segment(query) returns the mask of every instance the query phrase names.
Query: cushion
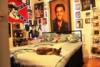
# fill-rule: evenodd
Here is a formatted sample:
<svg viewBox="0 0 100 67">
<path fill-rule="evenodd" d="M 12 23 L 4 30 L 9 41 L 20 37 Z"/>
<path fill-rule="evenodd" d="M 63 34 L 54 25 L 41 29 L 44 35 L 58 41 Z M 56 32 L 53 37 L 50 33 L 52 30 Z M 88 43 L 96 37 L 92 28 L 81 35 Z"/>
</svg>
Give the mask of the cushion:
<svg viewBox="0 0 100 67">
<path fill-rule="evenodd" d="M 58 42 L 65 42 L 66 40 L 67 34 L 61 34 L 60 39 L 59 38 Z"/>
<path fill-rule="evenodd" d="M 44 33 L 43 32 L 42 37 L 43 37 L 45 42 L 51 42 L 52 41 L 54 36 L 55 36 L 56 33 L 48 33 L 50 32 L 46 33 L 48 32 Z"/>
<path fill-rule="evenodd" d="M 53 37 L 51 42 L 53 42 L 57 43 L 59 41 L 61 34 L 55 34 Z"/>
<path fill-rule="evenodd" d="M 68 42 L 69 42 L 73 43 L 78 41 L 79 39 L 79 35 L 77 34 L 68 34 L 66 38 Z"/>
<path fill-rule="evenodd" d="M 50 33 L 43 33 L 42 36 L 45 42 L 46 41 L 50 41 Z"/>
</svg>

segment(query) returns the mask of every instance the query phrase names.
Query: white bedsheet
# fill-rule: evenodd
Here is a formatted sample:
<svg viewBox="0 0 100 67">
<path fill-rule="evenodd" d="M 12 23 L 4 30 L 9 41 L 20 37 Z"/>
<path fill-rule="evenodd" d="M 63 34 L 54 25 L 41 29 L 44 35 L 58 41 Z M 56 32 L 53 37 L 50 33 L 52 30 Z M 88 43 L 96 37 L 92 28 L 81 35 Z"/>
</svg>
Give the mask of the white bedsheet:
<svg viewBox="0 0 100 67">
<path fill-rule="evenodd" d="M 37 45 L 29 45 L 20 47 L 16 47 L 10 50 L 11 52 L 11 56 L 15 56 L 16 62 L 20 63 L 20 64 L 25 66 L 25 65 L 29 66 L 44 67 L 64 67 L 64 66 L 70 58 L 79 48 L 82 44 L 81 42 L 74 43 L 64 42 L 62 43 L 41 43 Z M 40 46 L 45 46 L 50 47 L 57 48 L 57 49 L 61 47 L 62 48 L 61 53 L 61 55 L 60 56 L 54 55 L 39 55 L 35 53 L 37 52 L 33 51 L 38 47 Z"/>
</svg>

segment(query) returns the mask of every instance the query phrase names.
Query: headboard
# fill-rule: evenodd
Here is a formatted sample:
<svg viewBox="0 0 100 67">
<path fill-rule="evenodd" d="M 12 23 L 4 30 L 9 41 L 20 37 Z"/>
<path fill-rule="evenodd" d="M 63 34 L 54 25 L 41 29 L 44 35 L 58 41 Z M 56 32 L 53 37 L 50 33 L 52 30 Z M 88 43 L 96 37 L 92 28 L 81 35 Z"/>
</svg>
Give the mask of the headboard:
<svg viewBox="0 0 100 67">
<path fill-rule="evenodd" d="M 67 34 L 73 34 L 74 33 L 79 35 L 79 41 L 83 42 L 82 41 L 82 31 L 80 30 L 71 30 L 73 31 L 68 31 L 63 33 L 57 32 L 44 32 L 41 34 L 48 33 L 54 33 Z"/>
<path fill-rule="evenodd" d="M 79 34 L 79 40 L 82 41 L 82 31 L 80 30 L 74 30 L 70 32 L 73 33 Z"/>
</svg>

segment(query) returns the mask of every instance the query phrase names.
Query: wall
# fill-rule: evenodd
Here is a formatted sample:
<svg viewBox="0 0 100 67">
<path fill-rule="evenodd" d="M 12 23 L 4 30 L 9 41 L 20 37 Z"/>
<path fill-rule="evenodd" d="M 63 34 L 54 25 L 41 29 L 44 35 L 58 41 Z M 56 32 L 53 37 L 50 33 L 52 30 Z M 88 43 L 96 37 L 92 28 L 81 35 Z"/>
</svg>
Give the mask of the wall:
<svg viewBox="0 0 100 67">
<path fill-rule="evenodd" d="M 0 67 L 10 67 L 10 59 L 9 50 L 9 46 L 8 33 L 8 22 L 7 18 L 8 12 L 7 13 L 8 10 L 7 5 L 8 7 L 7 2 L 9 1 L 5 0 L 0 0 L 0 11 L 2 11 L 3 12 L 5 16 L 1 22 L 0 20 Z"/>
<path fill-rule="evenodd" d="M 12 23 L 10 23 L 11 25 L 11 37 L 9 37 L 9 47 L 12 48 L 13 48 L 13 36 L 12 27 Z M 20 24 L 21 29 L 24 29 L 24 25 L 25 24 L 21 23 Z M 22 0 L 23 3 L 26 3 L 26 0 Z M 33 4 L 34 2 L 35 1 L 31 0 L 32 2 Z"/>
<path fill-rule="evenodd" d="M 88 24 L 85 23 L 86 16 L 86 12 L 90 12 L 91 14 L 91 18 L 92 16 L 92 10 L 89 10 L 85 11 L 81 11 L 81 16 L 83 20 L 83 29 L 82 29 L 84 40 L 84 56 L 87 57 L 91 58 L 92 57 L 91 53 L 92 39 L 92 34 L 91 36 L 92 33 L 91 22 Z M 95 0 L 96 4 L 95 2 L 96 6 L 97 7 L 100 9 L 99 2 L 100 4 L 100 0 Z"/>
<path fill-rule="evenodd" d="M 83 49 L 84 57 L 91 57 L 91 43 L 92 45 L 91 36 L 91 31 L 92 33 L 91 26 L 91 22 L 90 24 L 86 24 L 85 21 L 86 16 L 86 12 L 91 12 L 91 10 L 83 11 L 81 11 L 81 19 L 83 19 L 83 28 L 81 29 L 76 29 L 75 24 L 76 26 L 75 21 L 76 23 L 75 17 L 75 13 L 74 6 L 75 8 L 74 4 L 74 0 L 71 0 L 70 3 L 71 19 L 71 22 L 72 30 L 82 30 L 83 40 L 83 47 L 84 51 Z M 49 9 L 50 5 L 49 7 L 49 1 L 52 1 L 50 0 L 43 0 L 39 1 L 37 0 L 33 1 L 35 0 L 30 0 L 30 4 L 33 12 L 32 15 L 33 21 L 34 19 L 34 5 L 35 3 L 44 2 L 46 4 L 47 4 L 48 9 L 47 7 L 48 13 L 47 17 L 48 15 L 47 19 L 48 25 L 47 24 L 48 28 L 48 32 L 52 31 L 51 30 L 50 25 L 50 7 Z M 95 0 L 96 2 L 96 7 L 100 8 L 99 6 L 100 0 Z M 10 45 L 12 42 L 10 38 L 10 40 Z M 9 46 L 12 47 L 12 45 Z M 80 1 L 80 3 L 81 3 L 81 2 Z"/>
<path fill-rule="evenodd" d="M 51 0 L 41 0 L 41 1 L 35 0 L 35 1 L 31 0 L 31 7 L 32 7 L 32 10 L 33 12 L 32 12 L 32 16 L 34 21 L 34 4 L 36 4 L 36 3 L 44 2 L 44 3 L 46 6 L 43 6 L 47 8 L 47 10 L 44 10 L 44 13 L 45 13 L 45 11 L 47 11 L 47 17 L 44 18 L 47 18 L 47 26 L 46 26 L 47 28 L 46 32 L 50 32 L 51 31 L 51 27 L 50 27 L 51 25 L 50 25 L 50 8 L 47 7 L 51 7 L 49 6 L 49 1 L 51 1 Z M 45 14 L 44 15 L 45 15 Z"/>
</svg>

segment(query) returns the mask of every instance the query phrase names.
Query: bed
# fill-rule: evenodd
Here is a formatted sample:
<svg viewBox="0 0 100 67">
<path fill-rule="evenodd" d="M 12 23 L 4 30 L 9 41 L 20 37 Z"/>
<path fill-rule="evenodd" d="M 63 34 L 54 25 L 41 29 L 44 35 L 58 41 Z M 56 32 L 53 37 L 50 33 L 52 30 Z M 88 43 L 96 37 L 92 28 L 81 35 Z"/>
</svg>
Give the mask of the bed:
<svg viewBox="0 0 100 67">
<path fill-rule="evenodd" d="M 63 41 L 57 42 L 50 42 L 48 41 L 42 42 L 35 44 L 28 45 L 17 47 L 10 49 L 11 65 L 11 67 L 82 67 L 83 62 L 82 47 L 82 40 L 81 31 L 79 30 L 77 31 L 71 31 L 74 32 L 79 32 L 79 34 L 80 34 L 77 42 L 70 42 L 66 41 L 62 42 Z M 61 51 L 60 55 L 53 55 L 55 54 L 51 55 L 40 55 L 36 53 L 36 49 L 39 47 L 45 47 L 43 46 L 51 48 L 57 48 L 55 49 L 62 48 Z"/>
</svg>

